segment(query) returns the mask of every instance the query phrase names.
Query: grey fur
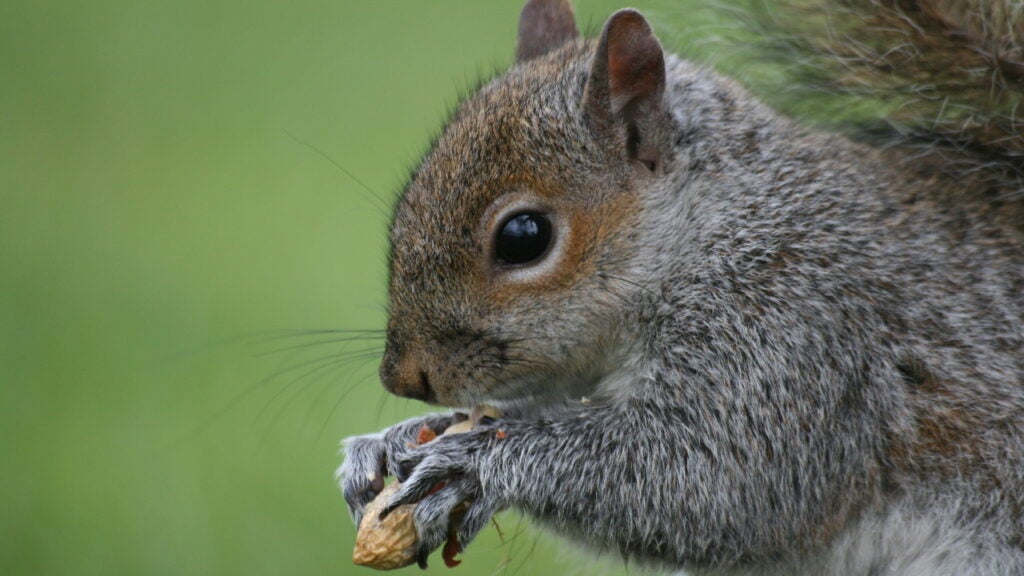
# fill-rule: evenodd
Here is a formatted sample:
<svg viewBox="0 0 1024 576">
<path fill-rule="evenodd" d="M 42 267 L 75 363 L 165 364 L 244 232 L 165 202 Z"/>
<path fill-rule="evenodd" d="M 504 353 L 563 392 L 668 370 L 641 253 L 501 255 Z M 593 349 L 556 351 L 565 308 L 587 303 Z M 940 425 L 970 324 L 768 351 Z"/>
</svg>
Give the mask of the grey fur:
<svg viewBox="0 0 1024 576">
<path fill-rule="evenodd" d="M 395 425 L 380 433 L 350 438 L 345 441 L 344 446 L 346 457 L 344 462 L 337 472 L 337 479 L 341 485 L 350 511 L 356 524 L 361 521 L 363 508 L 384 488 L 384 476 L 397 476 L 403 479 L 408 475 L 401 465 L 401 461 L 416 443 L 419 430 L 425 426 L 438 434 L 453 423 L 453 415 L 439 414 L 413 418 Z"/>
<path fill-rule="evenodd" d="M 384 372 L 386 385 L 400 359 L 418 347 L 432 352 L 419 360 L 441 403 L 459 406 L 493 403 L 507 410 L 501 421 L 411 450 L 403 441 L 420 421 L 410 421 L 382 434 L 349 439 L 339 478 L 355 517 L 377 489 L 371 481 L 390 471 L 412 470 L 393 504 L 419 501 L 439 480 L 447 487 L 420 502 L 416 515 L 423 556 L 440 543 L 455 503 L 473 500 L 459 537 L 466 546 L 495 511 L 512 507 L 586 546 L 657 566 L 703 574 L 1024 574 L 1024 241 L 1017 206 L 994 206 L 962 191 L 971 180 L 907 169 L 901 150 L 874 150 L 831 135 L 811 132 L 771 112 L 725 78 L 673 57 L 667 57 L 666 122 L 642 137 L 666 144 L 658 172 L 648 175 L 614 152 L 620 141 L 590 129 L 580 107 L 595 44 L 581 41 L 517 66 L 467 100 L 420 168 L 398 206 L 392 233 L 391 318 Z M 518 171 L 561 182 L 570 201 L 598 214 L 610 201 L 635 200 L 600 226 L 602 236 L 584 254 L 573 281 L 495 308 L 470 282 L 480 249 L 466 228 L 444 227 L 445 218 L 474 223 L 495 192 L 482 185 Z"/>
</svg>

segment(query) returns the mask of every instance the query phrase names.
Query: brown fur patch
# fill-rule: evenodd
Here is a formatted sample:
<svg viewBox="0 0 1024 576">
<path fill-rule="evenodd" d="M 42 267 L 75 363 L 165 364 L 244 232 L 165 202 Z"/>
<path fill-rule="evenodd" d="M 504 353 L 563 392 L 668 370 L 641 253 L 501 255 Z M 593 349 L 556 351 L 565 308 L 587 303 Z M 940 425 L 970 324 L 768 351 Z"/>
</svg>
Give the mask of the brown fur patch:
<svg viewBox="0 0 1024 576">
<path fill-rule="evenodd" d="M 960 403 L 952 390 L 925 367 L 916 362 L 907 362 L 899 367 L 910 393 L 914 412 L 913 429 L 910 437 L 891 443 L 888 455 L 891 463 L 902 472 L 927 475 L 936 474 L 947 478 L 953 475 L 970 475 L 974 467 L 980 466 L 984 452 L 979 433 L 986 429 L 986 425 L 979 416 Z"/>
<path fill-rule="evenodd" d="M 549 273 L 522 282 L 510 281 L 491 282 L 487 291 L 489 301 L 492 306 L 502 306 L 515 299 L 534 297 L 544 293 L 563 289 L 592 277 L 595 267 L 594 259 L 598 247 L 615 243 L 615 237 L 620 234 L 623 226 L 635 221 L 640 214 L 635 196 L 624 191 L 593 209 L 569 201 L 559 202 L 560 198 L 553 196 L 553 202 L 569 221 L 569 234 L 556 268 Z"/>
</svg>

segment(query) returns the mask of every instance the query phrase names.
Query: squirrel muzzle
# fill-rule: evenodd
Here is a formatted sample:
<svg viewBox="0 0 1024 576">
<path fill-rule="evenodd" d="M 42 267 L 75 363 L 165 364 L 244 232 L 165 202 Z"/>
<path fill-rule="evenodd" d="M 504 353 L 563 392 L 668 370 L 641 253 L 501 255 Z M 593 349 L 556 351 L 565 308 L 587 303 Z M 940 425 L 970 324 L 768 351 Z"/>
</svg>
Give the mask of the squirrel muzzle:
<svg viewBox="0 0 1024 576">
<path fill-rule="evenodd" d="M 396 358 L 392 351 L 388 349 L 380 368 L 380 378 L 386 390 L 391 393 L 403 397 L 418 400 L 430 403 L 435 401 L 436 396 L 424 365 L 420 362 L 416 355 L 407 351 Z"/>
</svg>

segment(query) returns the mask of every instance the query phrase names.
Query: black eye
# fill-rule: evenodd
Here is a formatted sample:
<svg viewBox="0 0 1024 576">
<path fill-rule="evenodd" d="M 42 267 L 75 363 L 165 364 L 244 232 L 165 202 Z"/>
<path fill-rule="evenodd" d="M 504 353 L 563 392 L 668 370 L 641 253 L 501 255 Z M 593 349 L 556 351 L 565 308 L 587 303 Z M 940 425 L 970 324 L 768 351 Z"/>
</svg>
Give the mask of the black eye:
<svg viewBox="0 0 1024 576">
<path fill-rule="evenodd" d="M 503 223 L 498 233 L 495 243 L 495 255 L 500 264 L 516 265 L 525 264 L 536 260 L 545 254 L 551 242 L 552 236 L 552 226 L 550 220 L 543 214 L 536 212 L 526 212 L 513 215 Z"/>
</svg>

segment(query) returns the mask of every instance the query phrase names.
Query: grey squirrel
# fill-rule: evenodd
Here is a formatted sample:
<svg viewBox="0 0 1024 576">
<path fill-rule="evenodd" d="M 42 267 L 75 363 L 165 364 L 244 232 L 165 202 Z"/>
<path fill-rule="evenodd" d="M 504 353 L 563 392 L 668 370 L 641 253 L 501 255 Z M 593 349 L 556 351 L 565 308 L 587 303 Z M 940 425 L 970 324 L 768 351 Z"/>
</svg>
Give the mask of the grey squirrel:
<svg viewBox="0 0 1024 576">
<path fill-rule="evenodd" d="M 643 15 L 628 8 L 612 15 L 595 41 L 580 38 L 567 0 L 530 0 L 522 11 L 515 65 L 465 100 L 415 172 L 396 206 L 390 234 L 389 321 L 380 378 L 389 392 L 441 406 L 498 406 L 504 416 L 470 432 L 413 447 L 422 425 L 440 432 L 458 416 L 444 413 L 411 419 L 374 434 L 347 439 L 338 479 L 355 520 L 392 474 L 404 482 L 392 505 L 415 502 L 420 566 L 448 535 L 448 513 L 461 502 L 472 502 L 458 529 L 459 544 L 466 546 L 497 511 L 514 508 L 568 538 L 651 566 L 710 574 L 1024 574 L 1024 215 L 1020 132 L 1011 113 L 1024 85 L 1024 58 L 1016 42 L 1024 22 L 1016 0 L 840 0 L 843 10 L 864 10 L 865 33 L 902 34 L 916 59 L 975 76 L 929 88 L 948 91 L 944 101 L 909 104 L 901 111 L 944 108 L 944 121 L 918 124 L 892 116 L 895 138 L 882 145 L 807 128 L 772 111 L 725 77 L 664 52 Z M 902 45 L 874 60 L 842 61 L 854 85 L 884 69 Z M 928 79 L 907 59 L 906 78 L 928 91 Z M 970 110 L 948 107 L 970 97 Z"/>
</svg>

